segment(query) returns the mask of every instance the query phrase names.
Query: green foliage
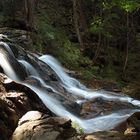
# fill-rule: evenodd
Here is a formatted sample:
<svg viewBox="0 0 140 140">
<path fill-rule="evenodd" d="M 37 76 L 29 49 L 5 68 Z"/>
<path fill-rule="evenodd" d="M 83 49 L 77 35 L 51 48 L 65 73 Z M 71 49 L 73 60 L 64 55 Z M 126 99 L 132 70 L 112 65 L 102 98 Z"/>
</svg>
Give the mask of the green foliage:
<svg viewBox="0 0 140 140">
<path fill-rule="evenodd" d="M 138 1 L 132 0 L 134 1 L 130 0 L 121 0 L 119 4 L 120 4 L 121 8 L 125 10 L 125 11 L 130 13 L 137 9 L 138 8 L 140 8 L 140 3 L 136 2 Z"/>
<path fill-rule="evenodd" d="M 112 79 L 117 80 L 118 75 L 117 74 L 113 68 L 113 66 L 112 65 L 108 66 L 105 70 L 105 75 L 103 75 L 109 79 Z"/>
<path fill-rule="evenodd" d="M 140 1 L 138 0 L 113 0 L 109 1 L 103 1 L 102 3 L 104 11 L 105 10 L 109 10 L 113 8 L 114 7 L 118 7 L 126 11 L 127 12 L 131 13 L 132 12 L 138 9 L 139 7 L 140 9 Z"/>
<path fill-rule="evenodd" d="M 100 68 L 99 66 L 93 66 L 95 65 L 88 67 L 82 70 L 83 79 L 87 80 L 91 80 L 96 77 L 96 78 L 100 78 L 98 79 L 102 78 L 100 77 L 101 73 Z"/>
<path fill-rule="evenodd" d="M 117 80 L 116 79 L 117 84 L 121 89 L 127 86 L 127 83 L 125 82 L 121 79 Z"/>
<path fill-rule="evenodd" d="M 72 122 L 72 127 L 76 129 L 77 133 L 82 134 L 80 135 L 84 134 L 84 132 L 83 128 L 81 128 L 77 122 Z"/>
<path fill-rule="evenodd" d="M 78 61 L 79 62 L 79 66 L 83 67 L 85 69 L 86 68 L 87 69 L 92 65 L 92 61 L 87 57 L 83 57 L 81 53 Z"/>
<path fill-rule="evenodd" d="M 44 0 L 40 1 L 38 6 L 34 12 L 34 26 L 37 33 L 33 33 L 34 47 L 33 49 L 31 45 L 32 50 L 45 53 L 48 52 L 58 58 L 65 67 L 76 70 L 80 71 L 82 73 L 82 77 L 87 80 L 90 80 L 95 77 L 101 77 L 115 80 L 121 82 L 122 72 L 122 68 L 124 64 L 125 56 L 126 40 L 127 42 L 126 34 L 130 31 L 129 43 L 129 56 L 128 65 L 126 71 L 127 79 L 137 79 L 139 62 L 138 59 L 138 54 L 140 43 L 140 32 L 139 34 L 140 25 L 139 24 L 140 0 L 99 0 L 101 1 L 93 0 L 87 0 L 83 2 L 83 6 L 78 11 L 83 9 L 83 12 L 85 12 L 85 17 L 78 17 L 80 30 L 83 41 L 86 45 L 84 49 L 89 48 L 90 53 L 84 54 L 80 51 L 81 49 L 77 39 L 73 17 L 73 8 L 72 1 L 67 0 L 63 1 L 57 0 Z M 23 18 L 23 6 L 24 8 L 23 0 L 0 0 L 0 26 L 4 23 L 11 23 L 6 21 L 13 21 L 14 19 Z M 87 26 L 85 30 L 83 30 L 80 18 L 85 18 Z M 99 46 L 99 53 L 97 59 L 97 63 L 98 64 L 94 65 L 94 58 L 97 48 Z M 129 15 L 129 30 L 126 24 L 126 14 Z M 102 62 L 98 61 L 100 57 L 103 58 L 107 61 L 107 65 Z M 119 63 L 116 65 L 113 63 L 115 62 Z M 133 71 L 137 71 L 135 75 Z"/>
<path fill-rule="evenodd" d="M 83 79 L 88 80 L 94 79 L 92 78 L 95 77 L 92 72 L 93 71 L 88 70 L 84 70 L 82 74 L 83 74 Z"/>
<path fill-rule="evenodd" d="M 97 35 L 100 34 L 102 35 L 109 40 L 111 40 L 113 36 L 112 36 L 111 32 L 110 32 L 107 30 L 105 30 L 109 28 L 108 25 L 109 27 L 109 23 L 111 19 L 109 19 L 109 18 L 104 19 L 100 17 L 99 18 L 98 16 L 94 18 L 91 24 L 90 30 L 88 30 L 92 33 Z M 114 15 L 113 13 L 111 16 L 109 16 L 111 18 L 111 17 L 112 15 L 112 19 L 113 18 L 118 16 Z"/>
<path fill-rule="evenodd" d="M 103 22 L 101 17 L 97 16 L 93 19 L 93 23 L 92 21 L 90 31 L 96 34 L 97 33 L 98 35 L 98 33 L 103 31 Z"/>
<path fill-rule="evenodd" d="M 138 12 L 140 4 L 139 0 L 110 0 L 112 1 L 104 0 L 100 1 L 92 0 L 88 0 L 84 2 L 86 11 L 87 28 L 86 32 L 82 34 L 84 43 L 89 42 L 94 44 L 89 51 L 93 52 L 90 58 L 88 55 L 84 56 L 80 50 L 80 46 L 78 42 L 72 42 L 69 37 L 75 37 L 76 34 L 74 26 L 72 9 L 72 5 L 66 5 L 67 1 L 62 1 L 56 0 L 55 2 L 52 0 L 44 0 L 46 1 L 41 3 L 47 3 L 47 5 L 43 5 L 41 10 L 40 10 L 36 19 L 37 28 L 38 30 L 39 38 L 36 45 L 37 50 L 42 51 L 49 49 L 49 53 L 50 53 L 59 59 L 64 66 L 70 69 L 82 71 L 82 77 L 87 80 L 90 80 L 95 77 L 101 77 L 110 79 L 114 79 L 116 81 L 121 81 L 122 73 L 122 69 L 124 62 L 125 56 L 124 52 L 126 45 L 126 33 L 128 32 L 128 28 L 126 26 L 126 13 L 129 13 L 130 26 L 133 23 L 133 29 L 130 27 L 130 31 L 132 31 L 132 37 L 130 38 L 130 42 L 135 42 L 132 44 L 130 44 L 131 48 L 136 47 L 140 44 L 140 40 L 139 33 L 134 33 L 139 27 L 138 23 L 133 20 L 131 24 L 131 16 Z M 99 58 L 100 56 L 108 62 L 108 66 L 99 61 L 99 64 L 94 65 L 94 61 L 93 60 L 98 44 L 100 45 L 101 49 L 99 52 Z M 46 47 L 44 44 L 47 44 L 48 42 L 52 45 Z M 120 63 L 117 65 L 115 65 L 114 62 Z M 99 43 L 99 36 L 101 37 L 100 43 Z M 132 59 L 131 64 L 136 59 Z M 91 4 L 93 4 L 93 9 L 91 8 Z M 90 49 L 90 43 L 89 46 L 87 45 Z"/>
<path fill-rule="evenodd" d="M 50 20 L 47 15 L 44 15 L 44 12 L 42 12 L 37 19 L 37 21 L 36 21 L 38 26 L 39 40 L 42 40 L 42 42 L 38 41 L 37 46 L 36 44 L 36 49 L 40 51 L 44 50 L 42 48 L 43 46 L 43 48 L 47 47 L 42 45 L 45 40 L 50 41 L 52 44 L 52 46 L 48 46 L 48 48 L 46 48 L 46 50 L 49 49 L 51 53 L 59 59 L 63 65 L 64 65 L 68 68 L 73 69 L 79 69 L 80 67 L 80 65 L 88 65 L 91 63 L 89 59 L 90 58 L 83 57 L 79 49 L 79 45 L 72 43 L 71 43 L 66 35 L 66 33 L 62 30 L 56 29 L 50 24 Z M 37 43 L 37 40 L 36 41 Z"/>
<path fill-rule="evenodd" d="M 61 46 L 56 48 L 55 53 L 53 50 L 54 55 L 58 57 L 57 58 L 63 63 L 63 65 L 70 69 L 76 69 L 79 70 L 77 69 L 81 70 L 84 66 L 84 70 L 86 65 L 87 68 L 91 63 L 92 62 L 88 59 L 90 58 L 84 57 L 83 58 L 82 54 L 79 49 L 79 46 L 76 45 L 72 43 L 68 40 L 65 37 L 64 43 L 63 41 L 63 45 L 61 42 Z"/>
<path fill-rule="evenodd" d="M 41 36 L 50 40 L 54 40 L 55 34 L 55 29 L 50 25 L 49 20 L 46 14 L 44 17 L 44 11 L 43 13 L 39 15 L 36 21 L 37 23 L 38 32 Z"/>
<path fill-rule="evenodd" d="M 68 41 L 67 41 L 62 45 L 64 46 L 60 46 L 63 48 L 59 49 L 60 54 L 59 52 L 60 55 L 58 57 L 65 66 L 71 69 L 73 68 L 78 69 L 79 67 L 78 61 L 80 58 L 80 53 L 79 49 L 76 48 L 72 46 L 72 44 Z"/>
<path fill-rule="evenodd" d="M 113 6 L 114 8 L 114 3 L 112 2 L 104 1 L 102 2 L 103 10 L 110 10 Z"/>
</svg>

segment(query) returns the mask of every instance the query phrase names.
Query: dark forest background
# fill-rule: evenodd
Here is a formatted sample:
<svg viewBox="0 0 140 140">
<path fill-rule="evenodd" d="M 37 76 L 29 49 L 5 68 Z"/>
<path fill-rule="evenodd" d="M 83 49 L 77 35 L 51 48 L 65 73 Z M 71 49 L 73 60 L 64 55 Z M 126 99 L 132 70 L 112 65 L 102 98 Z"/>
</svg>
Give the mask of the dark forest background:
<svg viewBox="0 0 140 140">
<path fill-rule="evenodd" d="M 32 39 L 32 43 L 26 49 L 42 53 L 48 53 L 53 55 L 60 60 L 61 63 L 68 69 L 76 71 L 82 80 L 92 84 L 92 79 L 98 79 L 117 82 L 120 86 L 125 87 L 129 85 L 138 86 L 140 77 L 140 0 L 72 0 L 0 0 L 0 28 L 6 27 L 23 30 L 27 30 L 29 35 Z"/>
</svg>

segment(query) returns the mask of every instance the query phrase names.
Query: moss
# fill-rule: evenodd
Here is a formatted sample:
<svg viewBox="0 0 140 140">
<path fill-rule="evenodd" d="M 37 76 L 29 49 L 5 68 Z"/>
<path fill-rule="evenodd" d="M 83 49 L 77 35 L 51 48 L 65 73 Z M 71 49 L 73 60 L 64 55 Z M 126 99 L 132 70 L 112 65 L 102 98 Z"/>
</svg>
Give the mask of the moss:
<svg viewBox="0 0 140 140">
<path fill-rule="evenodd" d="M 72 126 L 75 130 L 76 128 L 77 133 L 81 134 L 85 134 L 84 133 L 83 127 L 82 129 L 77 122 L 72 122 Z"/>
</svg>

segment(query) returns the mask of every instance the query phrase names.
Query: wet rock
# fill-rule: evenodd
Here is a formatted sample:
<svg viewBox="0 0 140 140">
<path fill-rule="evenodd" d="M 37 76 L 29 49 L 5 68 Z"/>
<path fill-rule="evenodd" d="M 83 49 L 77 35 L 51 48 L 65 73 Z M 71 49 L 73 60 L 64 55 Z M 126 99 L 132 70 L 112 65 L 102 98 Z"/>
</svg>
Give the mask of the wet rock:
<svg viewBox="0 0 140 140">
<path fill-rule="evenodd" d="M 4 73 L 4 72 L 1 66 L 0 67 L 0 72 L 3 73 Z"/>
<path fill-rule="evenodd" d="M 7 140 L 11 136 L 17 125 L 19 118 L 24 115 L 27 111 L 32 110 L 39 110 L 46 113 L 46 114 L 50 114 L 48 110 L 45 106 L 41 101 L 37 95 L 31 90 L 25 86 L 24 86 L 9 79 L 4 75 L 2 74 L 0 74 L 0 111 L 1 109 L 0 118 L 0 140 Z M 9 81 L 7 82 L 5 84 L 5 81 Z"/>
<path fill-rule="evenodd" d="M 133 114 L 128 120 L 129 125 L 134 127 L 135 128 L 134 131 L 140 133 L 140 112 L 137 112 Z"/>
<path fill-rule="evenodd" d="M 94 133 L 90 135 L 87 135 L 84 140 L 123 140 L 124 139 L 124 135 L 116 131 L 110 131 L 106 132 L 100 132 Z"/>
<path fill-rule="evenodd" d="M 130 104 L 128 104 L 125 102 L 120 102 L 119 100 L 113 101 L 106 100 L 105 98 L 104 98 L 99 97 L 95 98 L 90 101 L 88 101 L 82 104 L 81 110 L 80 114 L 85 118 L 91 118 L 99 116 L 107 115 L 113 112 L 118 111 L 121 109 L 125 109 L 130 108 L 134 109 L 134 106 Z"/>
<path fill-rule="evenodd" d="M 138 133 L 134 130 L 136 129 L 132 127 L 131 127 L 127 128 L 127 129 L 124 134 L 126 140 L 139 140 L 140 138 L 140 133 Z"/>
<path fill-rule="evenodd" d="M 2 58 L 0 65 L 3 67 L 5 66 L 3 65 L 8 65 L 9 64 L 10 65 L 12 66 L 12 69 L 16 71 L 16 75 L 18 75 L 18 78 L 22 80 L 24 80 L 27 75 L 22 66 L 16 59 L 13 53 L 7 46 L 8 45 L 2 42 L 0 42 L 0 50 L 3 55 L 4 58 L 8 60 L 8 64 L 7 64 L 6 63 Z M 7 66 L 6 68 L 8 69 Z M 11 76 L 10 74 L 9 77 Z"/>
<path fill-rule="evenodd" d="M 46 115 L 41 113 L 42 112 L 34 111 L 29 111 L 31 112 L 27 112 L 20 120 L 18 124 L 18 126 L 13 134 L 12 139 L 13 140 L 68 140 L 66 139 L 73 140 L 78 140 L 76 137 L 76 133 L 74 129 L 71 126 L 71 121 L 68 119 L 63 118 L 59 117 L 55 117 L 47 118 L 47 116 Z"/>
<path fill-rule="evenodd" d="M 30 112 L 24 119 L 24 117 L 19 121 L 19 125 L 14 134 L 13 139 L 17 140 L 24 139 L 43 139 L 72 140 L 77 140 L 76 132 L 71 126 L 71 121 L 63 118 L 55 117 L 48 118 L 47 114 L 51 115 L 51 114 L 42 103 L 36 94 L 31 90 L 27 87 L 13 81 L 8 82 L 4 82 L 7 77 L 1 77 L 0 84 L 0 111 L 1 109 L 0 118 L 0 139 L 4 140 L 9 138 L 16 127 L 18 121 L 20 117 L 28 111 L 33 110 L 38 110 L 45 113 L 45 114 L 38 112 Z M 55 93 L 51 96 L 58 99 L 62 102 L 64 102 L 63 105 L 75 113 L 74 110 L 79 113 L 85 118 L 90 118 L 95 117 L 99 115 L 100 116 L 111 113 L 116 110 L 128 108 L 128 107 L 125 103 L 106 101 L 104 99 L 100 98 L 95 99 L 82 104 L 82 107 L 78 110 L 76 109 L 80 107 L 75 104 L 74 105 L 75 97 L 71 98 L 71 102 L 69 96 L 65 97 L 66 96 L 66 92 L 63 88 L 59 81 L 60 81 L 59 77 L 51 70 L 49 66 L 46 65 L 41 61 L 35 58 L 39 57 L 31 53 L 20 47 L 28 47 L 32 42 L 28 36 L 28 32 L 24 31 L 16 30 L 10 31 L 9 29 L 2 32 L 12 39 L 10 41 L 7 37 L 2 37 L 2 40 L 8 42 L 14 54 L 17 59 L 22 59 L 30 63 L 35 68 L 39 71 L 39 75 L 44 81 L 46 83 L 53 86 L 56 90 L 61 93 L 56 97 Z M 124 136 L 118 132 L 108 132 L 102 132 L 91 135 L 86 136 L 85 138 L 89 139 L 95 138 L 99 139 L 124 138 Z M 108 83 L 100 81 L 95 81 L 97 87 L 105 89 L 111 91 L 120 92 L 119 86 L 117 87 L 116 83 L 108 82 Z M 139 121 L 136 121 L 134 116 L 130 122 L 134 127 L 134 131 L 139 131 Z M 125 131 L 127 123 L 125 121 L 114 129 L 120 131 Z M 28 83 L 39 85 L 40 81 L 34 78 L 34 79 L 30 77 L 31 79 L 28 78 Z M 19 64 L 18 62 L 13 62 L 13 59 L 11 59 L 10 63 L 14 63 L 14 68 L 18 68 Z M 19 75 L 23 75 L 22 71 Z M 128 106 L 133 109 L 133 106 Z M 4 71 L 1 68 L 0 71 Z M 51 93 L 53 91 L 47 91 Z M 22 78 L 24 79 L 27 75 Z"/>
<path fill-rule="evenodd" d="M 2 40 L 2 41 L 9 42 L 11 42 L 19 45 L 25 48 L 28 48 L 26 47 L 30 48 L 30 45 L 31 47 L 33 43 L 31 38 L 30 35 L 31 33 L 25 30 L 11 29 L 13 28 L 3 27 L 5 28 L 0 28 L 0 33 L 3 34 L 5 35 L 3 36 L 8 36 L 8 39 L 7 37 L 3 37 L 3 39 L 1 36 Z"/>
<path fill-rule="evenodd" d="M 121 92 L 121 89 L 116 82 L 112 81 L 104 80 L 99 80 L 95 78 L 94 79 L 87 81 L 86 82 L 87 86 L 88 86 L 92 88 L 97 89 L 97 90 L 102 89 L 113 92 L 119 92 L 117 93 Z"/>
<path fill-rule="evenodd" d="M 60 79 L 52 69 L 43 62 L 38 59 L 36 59 L 40 56 L 37 53 L 37 55 L 26 50 L 27 47 L 28 49 L 32 46 L 30 42 L 31 42 L 30 33 L 26 31 L 22 30 L 15 30 L 7 28 L 1 28 L 0 32 L 2 36 L 2 41 L 6 42 L 10 47 L 12 51 L 14 54 L 14 58 L 8 54 L 7 56 L 7 51 L 3 45 L 0 46 L 2 49 L 2 51 L 5 55 L 12 67 L 16 73 L 20 80 L 27 80 L 26 77 L 31 74 L 26 70 L 26 66 L 23 65 L 22 62 L 16 61 L 16 59 L 26 61 L 24 62 L 29 62 L 38 72 L 38 73 L 43 80 L 49 85 L 55 87 L 57 91 L 64 93 L 65 92 L 62 86 L 59 81 L 60 81 Z M 0 71 L 3 72 L 2 68 L 0 68 Z M 3 37 L 6 36 L 8 37 Z M 28 45 L 29 44 L 31 45 Z"/>
<path fill-rule="evenodd" d="M 136 83 L 131 83 L 127 85 L 128 86 L 123 88 L 123 92 L 131 97 L 135 98 L 136 99 L 140 100 L 140 93 L 139 95 L 140 91 L 140 82 L 134 82 Z"/>
<path fill-rule="evenodd" d="M 102 132 L 99 132 L 93 133 L 89 135 L 87 135 L 83 138 L 81 139 L 86 140 L 139 140 L 140 136 L 140 135 L 136 134 L 131 134 L 133 133 L 130 134 L 129 132 L 129 135 L 124 135 L 124 134 L 117 131 L 106 131 Z"/>
<path fill-rule="evenodd" d="M 128 127 L 124 133 L 125 136 L 134 135 L 136 135 L 135 129 L 133 127 L 129 127 L 129 129 Z"/>
</svg>

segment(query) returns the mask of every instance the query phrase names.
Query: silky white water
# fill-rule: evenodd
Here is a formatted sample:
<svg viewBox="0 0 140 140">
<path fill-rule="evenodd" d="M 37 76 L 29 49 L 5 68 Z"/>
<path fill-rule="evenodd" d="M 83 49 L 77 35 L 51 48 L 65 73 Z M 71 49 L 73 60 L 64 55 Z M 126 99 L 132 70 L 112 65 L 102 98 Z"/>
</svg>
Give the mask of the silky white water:
<svg viewBox="0 0 140 140">
<path fill-rule="evenodd" d="M 67 117 L 71 119 L 73 121 L 79 124 L 79 126 L 83 128 L 86 133 L 94 132 L 99 131 L 109 130 L 113 128 L 120 123 L 124 121 L 134 113 L 140 111 L 139 109 L 130 108 L 126 109 L 122 109 L 116 110 L 110 114 L 97 116 L 93 118 L 87 119 L 82 118 L 80 115 L 76 114 L 76 115 L 63 105 L 63 103 L 59 100 L 50 95 L 46 89 L 51 88 L 54 93 L 52 94 L 57 94 L 58 92 L 55 88 L 50 86 L 51 85 L 47 85 L 36 69 L 28 62 L 24 60 L 13 60 L 19 62 L 24 66 L 25 70 L 28 75 L 24 81 L 20 81 L 18 76 L 15 71 L 12 67 L 12 65 L 9 61 L 11 52 L 9 46 L 5 46 L 9 48 L 5 50 L 8 52 L 3 54 L 3 50 L 0 50 L 0 65 L 3 69 L 6 75 L 12 79 L 17 81 L 33 90 L 40 98 L 43 102 L 52 112 L 58 116 Z M 125 102 L 129 104 L 132 104 L 136 106 L 140 106 L 140 101 L 134 99 L 127 96 L 115 94 L 116 93 L 108 92 L 103 90 L 97 91 L 92 90 L 87 88 L 78 81 L 67 74 L 66 74 L 61 66 L 57 61 L 56 59 L 49 55 L 46 55 L 39 58 L 39 59 L 44 62 L 52 68 L 60 79 L 63 86 L 67 91 L 69 95 L 73 95 L 78 97 L 82 97 L 83 98 L 76 101 L 76 102 L 80 104 L 87 101 L 87 100 L 91 100 L 99 97 L 106 101 L 116 101 Z M 32 79 L 36 80 L 39 84 L 35 85 L 32 83 L 28 83 L 28 79 Z"/>
<path fill-rule="evenodd" d="M 37 77 L 39 77 L 39 75 L 35 69 L 31 64 L 24 60 L 18 60 L 18 62 L 19 62 L 25 67 L 27 75 L 28 74 L 29 75 L 33 75 Z"/>
<path fill-rule="evenodd" d="M 78 87 L 84 89 L 85 89 L 85 86 L 80 83 L 80 82 L 75 79 L 71 77 L 66 73 L 64 72 L 63 67 L 61 67 L 60 63 L 53 57 L 49 55 L 44 55 L 38 58 L 43 61 L 51 67 L 56 73 L 61 80 L 63 84 L 69 88 L 74 87 Z"/>
<path fill-rule="evenodd" d="M 63 82 L 65 89 L 66 87 L 66 90 L 72 94 L 82 97 L 86 99 L 90 99 L 100 97 L 102 97 L 109 100 L 117 100 L 125 102 L 129 102 L 133 104 L 134 105 L 140 106 L 140 101 L 136 100 L 134 100 L 134 99 L 127 96 L 119 96 L 118 94 L 114 95 L 110 93 L 112 92 L 106 92 L 103 90 L 97 91 L 93 91 L 90 89 L 88 89 L 81 84 L 80 83 L 80 82 L 73 78 L 72 78 L 66 74 L 61 66 L 57 60 L 53 57 L 49 55 L 44 55 L 39 58 L 39 59 L 46 63 L 48 65 L 55 71 L 62 81 L 62 84 Z"/>
<path fill-rule="evenodd" d="M 99 131 L 109 130 L 112 129 L 118 124 L 122 122 L 132 115 L 133 113 L 137 111 L 137 112 L 140 110 L 130 110 L 132 109 L 118 111 L 118 112 L 110 114 L 110 115 L 101 116 L 96 118 L 90 119 L 83 119 L 74 115 L 70 112 L 63 106 L 62 105 L 58 100 L 54 99 L 47 94 L 46 91 L 41 89 L 42 88 L 31 86 L 33 85 L 25 84 L 27 86 L 34 91 L 35 91 L 40 98 L 47 107 L 58 116 L 60 116 L 70 118 L 70 119 L 78 124 L 79 124 L 80 127 L 83 128 L 83 129 L 85 133 L 89 133 Z"/>
<path fill-rule="evenodd" d="M 19 81 L 19 79 L 16 74 L 16 73 L 13 69 L 6 56 L 0 52 L 0 65 L 3 69 L 6 75 L 10 78 L 14 80 Z"/>
<path fill-rule="evenodd" d="M 28 72 L 28 77 L 35 79 L 41 84 L 41 86 L 51 89 L 53 92 L 57 92 L 54 88 L 46 84 L 42 78 L 40 76 L 34 67 L 28 62 L 24 60 L 17 60 L 25 67 L 27 74 Z"/>
<path fill-rule="evenodd" d="M 3 47 L 5 50 L 6 51 L 10 54 L 8 55 L 13 55 L 11 56 L 15 57 L 12 50 L 10 49 L 9 45 L 4 42 L 0 41 L 0 46 L 4 46 Z"/>
</svg>

